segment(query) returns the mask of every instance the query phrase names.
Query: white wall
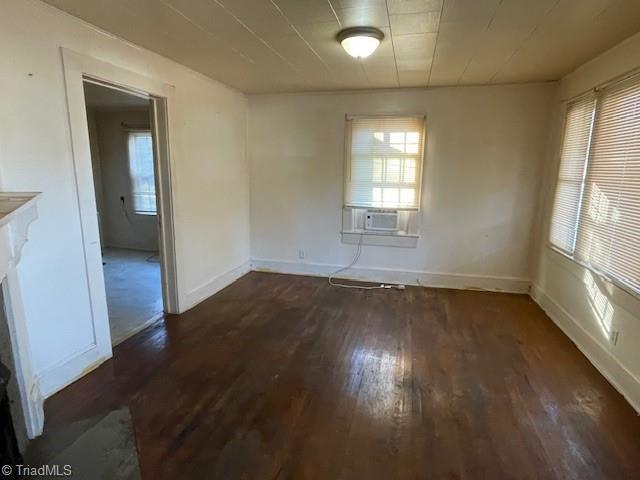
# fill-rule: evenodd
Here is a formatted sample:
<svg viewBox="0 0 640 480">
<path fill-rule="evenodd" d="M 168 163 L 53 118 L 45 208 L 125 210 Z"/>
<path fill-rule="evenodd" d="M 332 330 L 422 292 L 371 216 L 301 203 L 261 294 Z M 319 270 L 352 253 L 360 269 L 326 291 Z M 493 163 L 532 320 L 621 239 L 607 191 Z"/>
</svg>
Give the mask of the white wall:
<svg viewBox="0 0 640 480">
<path fill-rule="evenodd" d="M 245 156 L 247 111 L 245 96 L 162 57 L 103 33 L 57 10 L 32 0 L 0 0 L 0 172 L 3 191 L 42 191 L 38 219 L 31 227 L 29 243 L 25 246 L 19 272 L 35 371 L 50 384 L 60 386 L 67 382 L 65 366 L 92 341 L 89 298 L 78 209 L 60 45 L 64 47 L 172 85 L 176 88 L 169 107 L 169 128 L 172 156 L 179 295 L 181 308 L 185 309 L 205 298 L 246 269 L 249 256 L 249 194 L 248 167 Z"/>
<path fill-rule="evenodd" d="M 539 234 L 533 296 L 549 314 L 596 366 L 627 398 L 640 413 L 640 313 L 640 297 L 629 294 L 550 249 L 546 244 L 558 166 L 562 124 L 566 100 L 613 78 L 640 67 L 640 33 L 582 66 L 560 82 L 552 118 L 553 138 L 550 149 L 550 161 L 545 176 L 543 202 L 541 206 L 543 220 Z M 618 342 L 614 346 L 609 340 L 608 331 L 619 331 Z M 611 317 L 600 313 L 608 309 L 613 312 Z"/>
<path fill-rule="evenodd" d="M 150 128 L 150 114 L 148 110 L 126 110 L 100 111 L 95 114 L 96 119 L 101 175 L 101 199 L 102 209 L 99 209 L 102 235 L 104 239 L 102 246 L 154 251 L 158 249 L 158 225 L 157 216 L 136 214 L 134 210 L 128 160 L 128 142 L 127 131 L 122 128 L 122 123 L 138 127 Z M 120 198 L 124 196 L 127 215 L 125 215 Z"/>
<path fill-rule="evenodd" d="M 252 260 L 258 268 L 325 274 L 336 266 L 348 264 L 354 255 L 355 246 L 342 244 L 340 237 L 343 182 L 345 114 L 390 113 L 425 113 L 427 117 L 426 162 L 423 180 L 421 236 L 417 248 L 366 247 L 357 265 L 374 270 L 360 270 L 358 276 L 390 281 L 397 279 L 407 282 L 451 286 L 528 291 L 532 265 L 532 230 L 548 141 L 548 122 L 555 83 L 508 86 L 464 87 L 382 92 L 272 95 L 249 96 L 249 154 L 251 170 L 251 218 Z M 305 260 L 298 259 L 300 249 L 305 250 Z"/>
</svg>

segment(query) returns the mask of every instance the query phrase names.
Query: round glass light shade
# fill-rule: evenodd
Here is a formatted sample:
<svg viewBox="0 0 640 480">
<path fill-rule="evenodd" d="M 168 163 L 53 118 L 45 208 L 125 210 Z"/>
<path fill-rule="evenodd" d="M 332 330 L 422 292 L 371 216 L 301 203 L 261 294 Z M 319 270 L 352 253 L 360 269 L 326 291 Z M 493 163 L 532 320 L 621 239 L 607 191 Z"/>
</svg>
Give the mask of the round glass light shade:
<svg viewBox="0 0 640 480">
<path fill-rule="evenodd" d="M 356 58 L 365 58 L 371 55 L 376 50 L 380 43 L 379 39 L 372 36 L 360 35 L 346 37 L 341 41 L 341 45 L 348 54 Z"/>
</svg>

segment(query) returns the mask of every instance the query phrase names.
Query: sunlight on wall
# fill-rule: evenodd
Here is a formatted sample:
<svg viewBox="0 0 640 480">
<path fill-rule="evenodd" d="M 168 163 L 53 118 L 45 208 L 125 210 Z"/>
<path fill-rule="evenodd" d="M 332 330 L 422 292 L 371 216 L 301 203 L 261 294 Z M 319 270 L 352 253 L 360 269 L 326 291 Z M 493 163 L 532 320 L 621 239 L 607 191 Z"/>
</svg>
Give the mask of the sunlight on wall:
<svg viewBox="0 0 640 480">
<path fill-rule="evenodd" d="M 613 314 L 614 314 L 614 308 L 605 293 L 602 292 L 596 283 L 592 273 L 588 271 L 585 271 L 584 278 L 584 283 L 587 289 L 590 305 L 593 312 L 600 324 L 600 327 L 607 339 L 609 339 L 611 335 Z"/>
</svg>

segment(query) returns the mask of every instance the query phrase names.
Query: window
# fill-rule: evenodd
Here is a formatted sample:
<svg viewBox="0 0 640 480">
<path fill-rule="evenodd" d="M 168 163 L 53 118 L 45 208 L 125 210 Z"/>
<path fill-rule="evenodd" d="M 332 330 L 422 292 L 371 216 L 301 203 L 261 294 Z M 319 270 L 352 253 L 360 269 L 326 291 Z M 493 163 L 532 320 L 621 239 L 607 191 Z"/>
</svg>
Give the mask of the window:
<svg viewBox="0 0 640 480">
<path fill-rule="evenodd" d="M 132 190 L 133 206 L 136 214 L 153 215 L 157 214 L 156 202 L 154 167 L 152 140 L 151 132 L 130 132 L 128 138 L 128 152 L 129 168 Z"/>
<path fill-rule="evenodd" d="M 348 143 L 345 182 L 345 206 L 414 210 L 419 209 L 425 123 L 423 116 L 400 117 L 356 117 L 348 120 Z"/>
<path fill-rule="evenodd" d="M 556 188 L 553 217 L 550 234 L 550 241 L 557 247 L 567 253 L 573 254 L 575 246 L 577 224 L 584 182 L 584 177 L 593 119 L 595 101 L 594 96 L 590 94 L 568 105 L 567 110 L 560 168 Z"/>
<path fill-rule="evenodd" d="M 605 87 L 593 94 L 585 96 L 568 105 L 560 168 L 550 232 L 551 244 L 576 260 L 640 294 L 640 76 L 635 76 Z"/>
</svg>

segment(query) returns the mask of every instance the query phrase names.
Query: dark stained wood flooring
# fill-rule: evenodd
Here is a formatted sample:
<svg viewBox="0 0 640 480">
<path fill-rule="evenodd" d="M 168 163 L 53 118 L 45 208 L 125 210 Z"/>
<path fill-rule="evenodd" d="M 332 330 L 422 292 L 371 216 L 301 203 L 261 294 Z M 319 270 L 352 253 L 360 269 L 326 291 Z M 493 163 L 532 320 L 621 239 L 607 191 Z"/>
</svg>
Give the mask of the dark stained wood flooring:
<svg viewBox="0 0 640 480">
<path fill-rule="evenodd" d="M 115 348 L 113 359 L 46 401 L 47 431 L 127 405 L 133 417 L 143 479 L 386 479 L 640 479 L 640 418 L 541 310 L 525 295 L 408 287 L 405 291 L 361 291 L 329 287 L 327 279 L 253 272 L 182 316 L 170 316 Z"/>
</svg>

